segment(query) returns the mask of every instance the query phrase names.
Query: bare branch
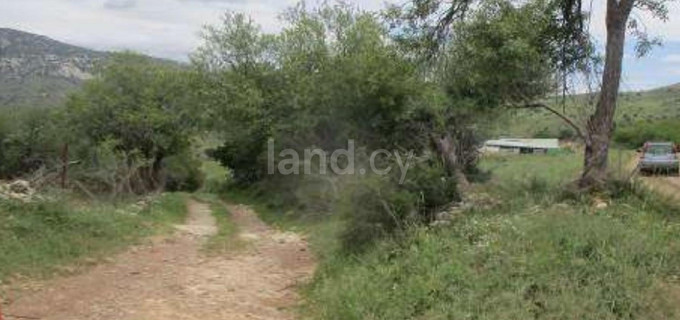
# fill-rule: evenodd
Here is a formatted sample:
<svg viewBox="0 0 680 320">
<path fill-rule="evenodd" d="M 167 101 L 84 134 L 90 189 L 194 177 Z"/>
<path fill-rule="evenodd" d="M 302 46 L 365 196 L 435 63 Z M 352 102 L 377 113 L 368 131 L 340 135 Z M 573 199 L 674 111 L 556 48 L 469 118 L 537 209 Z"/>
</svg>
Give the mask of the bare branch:
<svg viewBox="0 0 680 320">
<path fill-rule="evenodd" d="M 567 116 L 553 108 L 543 103 L 528 103 L 530 104 L 518 105 L 510 106 L 510 108 L 515 109 L 532 109 L 541 108 L 547 110 L 555 115 L 561 119 L 576 131 L 576 133 L 581 139 L 586 140 L 586 137 L 583 132 L 581 128 L 571 119 Z"/>
</svg>

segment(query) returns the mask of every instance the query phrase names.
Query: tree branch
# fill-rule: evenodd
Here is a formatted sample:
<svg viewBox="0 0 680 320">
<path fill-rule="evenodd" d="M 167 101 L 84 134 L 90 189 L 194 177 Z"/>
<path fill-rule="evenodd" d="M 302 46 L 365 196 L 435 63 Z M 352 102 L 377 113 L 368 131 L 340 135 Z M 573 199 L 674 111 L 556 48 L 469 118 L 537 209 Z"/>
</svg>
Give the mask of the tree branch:
<svg viewBox="0 0 680 320">
<path fill-rule="evenodd" d="M 541 108 L 547 110 L 555 115 L 561 119 L 567 124 L 574 129 L 579 137 L 585 141 L 586 137 L 583 132 L 581 128 L 571 119 L 565 115 L 561 113 L 555 109 L 545 104 L 541 103 L 531 103 L 523 105 L 510 106 L 510 108 L 517 109 L 530 109 Z"/>
</svg>

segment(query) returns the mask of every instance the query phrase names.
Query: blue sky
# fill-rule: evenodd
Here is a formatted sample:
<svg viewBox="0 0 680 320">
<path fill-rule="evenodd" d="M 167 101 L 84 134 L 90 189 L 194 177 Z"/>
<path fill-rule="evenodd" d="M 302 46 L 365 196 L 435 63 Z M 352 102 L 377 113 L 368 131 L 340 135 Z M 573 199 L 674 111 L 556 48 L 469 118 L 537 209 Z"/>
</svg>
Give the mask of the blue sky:
<svg viewBox="0 0 680 320">
<path fill-rule="evenodd" d="M 282 27 L 277 17 L 282 10 L 295 4 L 298 0 L 3 0 L 0 12 L 0 27 L 8 27 L 45 35 L 64 42 L 100 50 L 134 50 L 155 56 L 185 61 L 188 54 L 200 44 L 198 33 L 203 25 L 217 23 L 221 14 L 226 10 L 243 12 L 254 18 L 266 32 L 276 32 Z M 627 91 L 653 88 L 680 82 L 680 0 L 670 4 L 670 20 L 667 24 L 654 20 L 641 13 L 634 13 L 635 17 L 643 21 L 651 34 L 661 36 L 665 46 L 656 49 L 647 57 L 640 59 L 635 58 L 632 43 L 628 48 L 625 63 L 622 89 Z M 594 0 L 592 31 L 601 42 L 604 38 L 604 0 Z M 382 8 L 385 1 L 381 0 L 347 0 L 365 10 L 376 10 Z M 406 0 L 389 0 L 393 2 Z"/>
<path fill-rule="evenodd" d="M 676 41 L 665 41 L 663 46 L 655 48 L 649 55 L 639 59 L 635 57 L 634 45 L 630 44 L 627 47 L 627 51 L 624 62 L 624 75 L 622 79 L 622 90 L 628 91 L 635 90 L 654 88 L 676 83 L 680 83 L 680 42 Z"/>
</svg>

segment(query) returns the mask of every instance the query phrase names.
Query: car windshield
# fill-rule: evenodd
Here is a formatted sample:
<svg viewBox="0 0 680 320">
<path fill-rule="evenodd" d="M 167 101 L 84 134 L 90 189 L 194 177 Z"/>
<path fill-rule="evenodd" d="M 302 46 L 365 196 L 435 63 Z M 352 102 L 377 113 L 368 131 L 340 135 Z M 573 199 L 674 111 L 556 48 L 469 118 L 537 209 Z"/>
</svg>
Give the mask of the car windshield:
<svg viewBox="0 0 680 320">
<path fill-rule="evenodd" d="M 652 155 L 658 156 L 661 155 L 667 155 L 673 153 L 673 150 L 672 146 L 668 145 L 653 145 L 649 146 L 646 152 L 647 154 Z"/>
</svg>

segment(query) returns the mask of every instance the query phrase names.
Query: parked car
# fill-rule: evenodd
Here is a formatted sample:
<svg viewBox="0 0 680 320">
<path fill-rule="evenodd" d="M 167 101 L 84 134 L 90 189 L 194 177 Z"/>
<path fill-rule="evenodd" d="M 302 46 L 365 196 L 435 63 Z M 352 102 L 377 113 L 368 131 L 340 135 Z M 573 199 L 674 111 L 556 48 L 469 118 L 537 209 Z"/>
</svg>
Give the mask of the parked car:
<svg viewBox="0 0 680 320">
<path fill-rule="evenodd" d="M 680 163 L 676 154 L 677 150 L 675 145 L 670 142 L 647 142 L 641 150 L 642 155 L 638 166 L 641 173 L 654 174 L 665 174 L 680 175 Z"/>
</svg>

